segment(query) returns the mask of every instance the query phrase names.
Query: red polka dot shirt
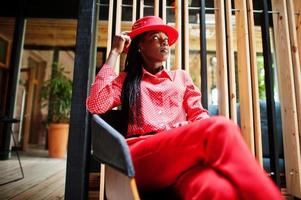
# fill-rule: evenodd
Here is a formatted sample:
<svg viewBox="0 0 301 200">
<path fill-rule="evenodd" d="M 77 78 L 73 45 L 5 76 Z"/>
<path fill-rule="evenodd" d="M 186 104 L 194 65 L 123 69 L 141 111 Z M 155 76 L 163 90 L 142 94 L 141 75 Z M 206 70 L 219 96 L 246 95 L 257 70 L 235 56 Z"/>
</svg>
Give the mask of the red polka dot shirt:
<svg viewBox="0 0 301 200">
<path fill-rule="evenodd" d="M 143 134 L 151 132 L 159 132 L 198 120 L 210 117 L 209 116 L 207 110 L 204 109 L 201 103 L 201 94 L 198 88 L 193 83 L 189 75 L 183 70 L 169 71 L 163 70 L 154 75 L 143 69 L 143 74 L 141 82 L 141 102 L 142 126 L 134 123 L 128 125 L 128 136 L 135 134 Z M 122 85 L 126 75 L 126 72 L 121 72 L 118 76 L 110 65 L 105 64 L 98 73 L 94 82 L 91 87 L 90 94 L 87 99 L 86 104 L 88 110 L 92 113 L 102 114 L 113 108 L 121 105 L 121 97 Z"/>
</svg>

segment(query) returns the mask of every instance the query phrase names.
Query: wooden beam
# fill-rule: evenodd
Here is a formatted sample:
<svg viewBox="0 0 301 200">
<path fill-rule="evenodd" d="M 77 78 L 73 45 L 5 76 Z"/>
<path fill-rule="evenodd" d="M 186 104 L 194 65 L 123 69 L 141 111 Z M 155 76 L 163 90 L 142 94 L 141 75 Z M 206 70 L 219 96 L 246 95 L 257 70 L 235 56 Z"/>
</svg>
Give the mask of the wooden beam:
<svg viewBox="0 0 301 200">
<path fill-rule="evenodd" d="M 286 0 L 272 0 L 272 9 L 280 13 L 278 14 L 274 14 L 273 19 L 275 42 L 275 47 L 277 63 L 277 72 L 279 83 L 279 93 L 281 104 L 282 127 L 283 131 L 283 136 L 285 160 L 286 179 L 287 189 L 288 193 L 301 198 L 301 179 L 300 168 L 301 164 L 300 153 L 300 145 L 298 131 L 298 124 L 296 107 L 294 79 L 292 61 L 292 54 L 290 46 L 289 29 L 287 11 L 287 4 Z"/>
<path fill-rule="evenodd" d="M 292 55 L 292 62 L 293 66 L 294 80 L 296 97 L 297 117 L 298 117 L 299 137 L 301 137 L 301 76 L 300 59 L 299 55 L 300 47 L 298 44 L 296 28 L 295 11 L 293 2 L 291 1 L 287 1 L 287 7 L 288 21 L 289 27 L 290 39 Z"/>
<path fill-rule="evenodd" d="M 175 63 L 174 67 L 175 69 L 179 69 L 181 68 L 182 60 L 182 43 L 181 45 L 182 37 L 181 31 L 182 27 L 181 10 L 181 0 L 176 0 L 175 3 L 175 27 L 177 30 L 179 34 L 178 40 L 175 45 Z"/>
<path fill-rule="evenodd" d="M 208 109 L 208 82 L 207 75 L 208 77 L 207 70 L 207 54 L 206 25 L 206 9 L 205 11 L 206 6 L 206 2 L 205 0 L 201 0 L 200 3 L 200 8 L 199 13 L 200 19 L 200 23 L 199 27 L 200 31 L 200 38 L 199 36 L 200 43 L 199 41 L 200 47 L 200 53 L 201 67 L 200 72 L 201 84 L 200 88 L 201 87 L 202 96 L 201 98 L 202 104 L 205 109 Z"/>
<path fill-rule="evenodd" d="M 89 114 L 85 105 L 86 99 L 88 95 L 89 87 L 92 83 L 92 80 L 95 75 L 96 56 L 96 47 L 95 42 L 97 34 L 97 24 L 99 13 L 97 7 L 95 7 L 96 1 L 94 0 L 80 0 L 79 4 L 77 34 L 73 80 L 72 99 L 70 117 L 70 122 L 67 157 L 66 176 L 65 199 L 87 199 L 88 195 L 87 187 L 88 181 L 88 163 L 91 150 L 91 138 L 89 128 Z"/>
<path fill-rule="evenodd" d="M 106 57 L 108 57 L 111 47 L 112 39 L 112 35 L 113 19 L 113 7 L 114 1 L 109 1 L 109 12 L 108 17 L 107 34 L 107 46 L 106 44 L 107 49 L 106 53 Z"/>
<path fill-rule="evenodd" d="M 144 0 L 140 0 L 140 8 L 139 6 L 140 9 L 139 14 L 139 18 L 142 18 L 144 15 Z"/>
<path fill-rule="evenodd" d="M 99 191 L 99 200 L 104 200 L 105 196 L 105 174 L 106 176 L 105 171 L 105 166 L 104 164 L 100 164 L 100 175 L 99 180 L 100 178 Z"/>
<path fill-rule="evenodd" d="M 294 10 L 296 14 L 296 27 L 297 35 L 297 39 L 299 50 L 299 59 L 301 64 L 301 50 L 300 52 L 301 44 L 301 1 L 297 0 L 293 0 L 294 4 L 294 6 L 295 10 Z"/>
<path fill-rule="evenodd" d="M 189 73 L 189 39 L 189 18 L 188 1 L 186 0 L 182 0 L 183 12 L 183 26 L 184 30 L 183 41 L 184 39 L 183 48 L 183 62 L 182 62 L 184 66 L 183 66 L 188 73 Z"/>
<path fill-rule="evenodd" d="M 241 123 L 241 127 L 243 136 L 250 150 L 254 155 L 254 136 L 252 100 L 251 80 L 250 65 L 250 59 L 248 31 L 246 4 L 246 0 L 235 0 L 235 8 L 239 10 L 239 12 L 236 12 L 237 42 L 238 78 L 239 95 L 240 103 Z"/>
<path fill-rule="evenodd" d="M 120 34 L 121 32 L 121 26 L 122 10 L 122 0 L 117 0 L 115 1 L 116 5 L 116 16 L 115 23 L 116 21 L 115 28 L 115 34 Z M 114 70 L 118 75 L 120 71 L 120 55 L 117 59 L 116 63 L 114 67 Z M 109 49 L 107 49 L 107 52 L 111 50 Z"/>
<path fill-rule="evenodd" d="M 262 142 L 260 114 L 259 100 L 258 79 L 258 73 L 257 62 L 255 37 L 254 20 L 253 9 L 253 5 L 252 1 L 247 1 L 248 19 L 249 36 L 250 52 L 251 77 L 252 91 L 253 114 L 254 125 L 255 143 L 255 154 L 256 158 L 260 164 L 262 167 L 263 165 L 262 150 Z"/>
<path fill-rule="evenodd" d="M 216 32 L 216 46 L 217 68 L 217 81 L 218 97 L 219 114 L 229 118 L 229 103 L 228 82 L 227 61 L 226 37 L 225 18 L 225 8 L 224 1 L 222 0 L 215 0 L 214 3 L 216 10 L 215 10 Z"/>
<path fill-rule="evenodd" d="M 234 40 L 233 36 L 232 17 L 232 5 L 231 1 L 226 1 L 226 21 L 227 21 L 226 25 L 227 41 L 228 62 L 229 80 L 229 89 L 230 113 L 230 117 L 236 124 L 237 122 L 237 118 L 236 99 L 237 101 L 236 92 L 236 85 L 235 68 L 234 49 L 233 44 Z"/>
<path fill-rule="evenodd" d="M 132 13 L 132 22 L 133 24 L 136 20 L 137 12 L 136 8 L 137 6 L 137 0 L 133 0 Z"/>
<path fill-rule="evenodd" d="M 155 16 L 159 16 L 159 9 L 160 5 L 159 7 L 159 1 L 161 0 L 154 0 L 154 14 Z"/>
<path fill-rule="evenodd" d="M 166 0 L 161 0 L 162 2 L 162 18 L 165 23 L 166 23 Z"/>
</svg>

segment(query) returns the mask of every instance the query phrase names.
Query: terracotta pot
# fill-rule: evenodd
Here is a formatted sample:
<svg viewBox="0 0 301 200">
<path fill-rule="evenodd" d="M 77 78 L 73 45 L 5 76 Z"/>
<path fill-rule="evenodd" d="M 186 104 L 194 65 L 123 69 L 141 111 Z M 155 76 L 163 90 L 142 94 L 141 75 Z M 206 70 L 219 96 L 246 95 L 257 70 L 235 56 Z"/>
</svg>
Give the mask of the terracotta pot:
<svg viewBox="0 0 301 200">
<path fill-rule="evenodd" d="M 48 153 L 49 157 L 58 158 L 64 158 L 67 150 L 68 135 L 69 129 L 69 124 L 50 124 L 48 130 Z"/>
</svg>

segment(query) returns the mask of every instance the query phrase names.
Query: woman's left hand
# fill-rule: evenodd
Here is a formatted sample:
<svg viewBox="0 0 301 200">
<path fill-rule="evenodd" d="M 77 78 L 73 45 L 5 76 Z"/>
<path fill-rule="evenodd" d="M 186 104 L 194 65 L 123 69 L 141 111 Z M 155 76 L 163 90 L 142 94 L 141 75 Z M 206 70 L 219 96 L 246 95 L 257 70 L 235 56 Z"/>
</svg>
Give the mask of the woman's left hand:
<svg viewBox="0 0 301 200">
<path fill-rule="evenodd" d="M 179 122 L 172 125 L 172 128 L 175 128 L 183 126 L 189 124 L 189 122 L 187 121 L 181 121 L 183 122 Z"/>
</svg>

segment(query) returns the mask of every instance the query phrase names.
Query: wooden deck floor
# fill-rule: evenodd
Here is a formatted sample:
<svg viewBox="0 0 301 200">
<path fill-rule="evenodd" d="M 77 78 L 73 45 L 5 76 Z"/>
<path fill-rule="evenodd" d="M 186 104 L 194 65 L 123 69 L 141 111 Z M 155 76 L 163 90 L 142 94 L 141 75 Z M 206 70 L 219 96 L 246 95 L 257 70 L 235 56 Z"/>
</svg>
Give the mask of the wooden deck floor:
<svg viewBox="0 0 301 200">
<path fill-rule="evenodd" d="M 39 150 L 35 150 L 21 154 L 21 160 L 25 176 L 24 179 L 1 186 L 0 187 L 0 200 L 55 200 L 64 199 L 65 179 L 66 159 L 58 159 L 48 158 L 47 151 Z M 8 181 L 21 177 L 21 174 L 15 153 L 14 152 L 11 159 L 3 161 L 0 160 L 0 185 Z M 89 191 L 89 200 L 94 200 L 99 199 L 98 195 L 99 179 L 99 174 L 95 173 L 94 175 L 92 172 L 92 179 L 90 176 L 90 186 L 94 187 L 95 191 Z M 292 200 L 293 198 L 287 194 L 285 189 L 281 189 L 285 199 Z"/>
<path fill-rule="evenodd" d="M 66 159 L 53 159 L 47 157 L 47 151 L 40 150 L 36 150 L 21 154 L 21 162 L 23 167 L 24 173 L 24 179 L 1 186 L 0 187 L 0 199 L 3 200 L 9 199 L 16 200 L 24 200 L 28 199 L 33 200 L 40 200 L 64 199 L 65 177 Z M 4 183 L 11 180 L 21 177 L 21 173 L 20 171 L 18 162 L 14 152 L 11 159 L 3 161 L 0 161 L 0 184 Z"/>
</svg>

